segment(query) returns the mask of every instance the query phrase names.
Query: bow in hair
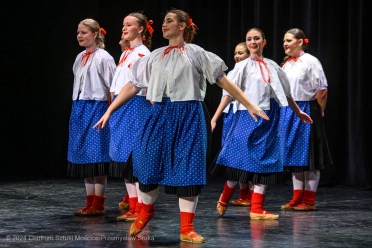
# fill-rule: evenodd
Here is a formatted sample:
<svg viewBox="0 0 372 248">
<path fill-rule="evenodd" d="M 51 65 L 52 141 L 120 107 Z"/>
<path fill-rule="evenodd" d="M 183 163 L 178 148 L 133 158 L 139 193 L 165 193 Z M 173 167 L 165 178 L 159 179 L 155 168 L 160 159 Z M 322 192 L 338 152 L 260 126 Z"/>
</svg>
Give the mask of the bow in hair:
<svg viewBox="0 0 372 248">
<path fill-rule="evenodd" d="M 101 28 L 100 27 L 100 30 L 105 36 L 106 34 L 107 33 L 105 29 Z"/>
<path fill-rule="evenodd" d="M 192 22 L 192 18 L 189 18 L 189 25 L 192 26 L 197 26 Z"/>
<path fill-rule="evenodd" d="M 154 30 L 150 25 L 154 23 L 153 22 L 152 20 L 149 20 L 146 25 L 146 28 L 150 34 L 151 36 L 153 34 Z"/>
</svg>

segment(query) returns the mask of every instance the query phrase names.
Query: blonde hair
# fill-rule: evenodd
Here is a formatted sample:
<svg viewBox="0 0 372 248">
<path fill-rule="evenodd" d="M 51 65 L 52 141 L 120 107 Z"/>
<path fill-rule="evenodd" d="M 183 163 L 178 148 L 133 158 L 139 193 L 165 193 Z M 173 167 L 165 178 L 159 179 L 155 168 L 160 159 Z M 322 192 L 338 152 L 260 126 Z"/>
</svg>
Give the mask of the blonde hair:
<svg viewBox="0 0 372 248">
<path fill-rule="evenodd" d="M 88 27 L 91 31 L 92 33 L 97 32 L 97 37 L 95 38 L 95 42 L 98 47 L 102 49 L 106 48 L 105 47 L 104 41 L 105 35 L 102 33 L 101 28 L 98 22 L 92 19 L 88 18 L 89 19 L 85 19 L 80 22 L 79 25 L 84 25 Z"/>
<path fill-rule="evenodd" d="M 248 55 L 250 54 L 250 52 L 248 48 L 247 47 L 246 42 L 241 42 L 237 44 L 236 47 L 239 46 L 245 47 L 244 48 L 245 50 Z"/>
</svg>

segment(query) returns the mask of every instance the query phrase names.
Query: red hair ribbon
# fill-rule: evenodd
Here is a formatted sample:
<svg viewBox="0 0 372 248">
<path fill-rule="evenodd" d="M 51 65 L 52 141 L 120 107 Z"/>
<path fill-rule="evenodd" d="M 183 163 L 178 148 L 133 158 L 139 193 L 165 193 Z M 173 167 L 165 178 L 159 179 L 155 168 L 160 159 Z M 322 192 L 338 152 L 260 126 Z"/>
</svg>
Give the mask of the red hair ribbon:
<svg viewBox="0 0 372 248">
<path fill-rule="evenodd" d="M 308 44 L 309 43 L 309 39 L 307 38 L 305 38 L 304 41 L 305 44 Z"/>
<path fill-rule="evenodd" d="M 151 36 L 153 34 L 154 30 L 150 25 L 154 23 L 153 22 L 152 20 L 149 20 L 146 25 L 146 28 L 150 34 Z"/>
<path fill-rule="evenodd" d="M 143 42 L 146 41 L 146 36 L 142 36 L 142 40 Z"/>
<path fill-rule="evenodd" d="M 107 33 L 105 29 L 101 28 L 100 27 L 100 30 L 105 36 L 106 34 Z"/>
<path fill-rule="evenodd" d="M 182 52 L 183 52 L 184 48 L 184 46 L 182 45 L 179 45 L 175 46 L 170 46 L 165 49 L 163 53 L 163 57 L 167 54 L 173 49 L 177 48 L 178 49 Z"/>
<path fill-rule="evenodd" d="M 83 63 L 83 68 L 87 63 L 88 62 L 90 55 L 93 53 L 91 52 L 87 52 L 83 54 L 81 60 L 82 63 L 85 59 L 84 65 Z"/>
<path fill-rule="evenodd" d="M 255 60 L 257 61 L 259 65 L 262 78 L 265 83 L 270 83 L 270 71 L 265 61 L 258 58 L 258 59 Z M 267 81 L 264 76 L 262 68 L 261 63 L 263 63 L 267 71 L 268 77 Z"/>
<path fill-rule="evenodd" d="M 192 26 L 197 26 L 192 22 L 192 18 L 189 18 L 189 25 Z"/>
</svg>

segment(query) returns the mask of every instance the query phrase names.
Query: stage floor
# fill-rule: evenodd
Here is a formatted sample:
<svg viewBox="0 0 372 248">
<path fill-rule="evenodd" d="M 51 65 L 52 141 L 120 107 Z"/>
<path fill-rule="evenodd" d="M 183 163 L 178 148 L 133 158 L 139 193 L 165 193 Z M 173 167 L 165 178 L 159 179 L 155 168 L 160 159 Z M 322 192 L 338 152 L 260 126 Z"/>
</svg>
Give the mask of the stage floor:
<svg viewBox="0 0 372 248">
<path fill-rule="evenodd" d="M 270 185 L 266 192 L 265 210 L 280 215 L 279 220 L 263 221 L 249 219 L 249 208 L 230 205 L 222 218 L 216 213 L 216 204 L 222 190 L 224 181 L 208 177 L 208 184 L 203 190 L 200 196 L 194 223 L 196 231 L 207 240 L 203 245 L 179 242 L 179 215 L 178 198 L 174 195 L 167 195 L 161 192 L 155 206 L 156 214 L 135 241 L 129 235 L 130 222 L 118 222 L 115 217 L 126 212 L 118 209 L 118 204 L 126 192 L 123 180 L 109 178 L 106 193 L 106 215 L 97 217 L 82 217 L 73 215 L 73 211 L 85 205 L 85 191 L 82 179 L 68 178 L 57 178 L 30 180 L 0 181 L 1 214 L 0 219 L 0 247 L 191 247 L 329 247 L 372 247 L 372 190 L 367 190 L 337 187 L 320 187 L 318 191 L 316 211 L 305 212 L 281 211 L 279 207 L 292 197 L 292 185 Z M 232 199 L 238 198 L 239 192 L 238 187 Z"/>
</svg>

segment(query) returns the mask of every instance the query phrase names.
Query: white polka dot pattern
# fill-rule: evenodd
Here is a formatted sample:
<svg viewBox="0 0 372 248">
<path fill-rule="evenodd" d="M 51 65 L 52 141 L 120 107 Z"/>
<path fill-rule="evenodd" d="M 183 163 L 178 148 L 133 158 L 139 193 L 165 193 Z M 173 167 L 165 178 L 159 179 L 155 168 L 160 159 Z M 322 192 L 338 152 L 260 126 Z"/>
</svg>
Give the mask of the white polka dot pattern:
<svg viewBox="0 0 372 248">
<path fill-rule="evenodd" d="M 111 159 L 116 162 L 126 162 L 133 148 L 133 144 L 135 137 L 149 116 L 152 105 L 147 101 L 145 96 L 137 95 L 129 101 L 119 109 L 114 112 L 109 121 L 110 129 L 110 147 L 109 154 Z M 113 101 L 115 101 L 116 96 L 115 94 Z"/>
<path fill-rule="evenodd" d="M 280 125 L 282 132 L 282 138 L 283 165 L 286 166 L 309 166 L 309 157 L 310 135 L 310 124 L 308 123 L 304 124 L 296 115 L 293 110 L 289 107 L 285 107 L 281 109 Z M 310 115 L 310 105 L 308 101 L 298 101 L 297 104 L 301 110 Z"/>
<path fill-rule="evenodd" d="M 235 114 L 232 126 L 227 135 L 227 137 L 220 153 L 218 156 L 216 163 L 222 165 L 247 171 L 255 173 L 264 173 L 281 172 L 283 171 L 279 129 L 279 124 L 280 110 L 278 105 L 272 98 L 270 101 L 270 110 L 264 110 L 270 119 L 269 122 L 258 117 L 259 121 L 256 123 L 246 110 L 238 110 Z"/>
<path fill-rule="evenodd" d="M 227 134 L 229 131 L 232 125 L 233 121 L 234 113 L 233 108 L 233 104 L 230 104 L 230 107 L 228 113 L 223 113 L 223 122 L 222 133 L 221 144 L 223 145 L 226 138 Z"/>
<path fill-rule="evenodd" d="M 73 101 L 71 114 L 70 118 L 69 133 L 68 156 L 68 161 L 75 164 L 83 164 L 109 162 L 110 161 L 109 154 L 109 127 L 105 128 L 99 132 L 95 129 L 93 129 L 94 124 L 99 120 L 106 111 L 108 107 L 108 101 L 83 100 Z"/>
<path fill-rule="evenodd" d="M 206 163 L 207 141 L 207 129 L 202 104 L 198 101 L 170 102 L 169 98 L 164 98 L 161 103 L 155 103 L 151 110 L 151 114 L 134 142 L 133 157 L 134 176 L 138 178 L 141 183 L 146 184 L 158 184 L 170 186 L 206 185 Z"/>
</svg>

